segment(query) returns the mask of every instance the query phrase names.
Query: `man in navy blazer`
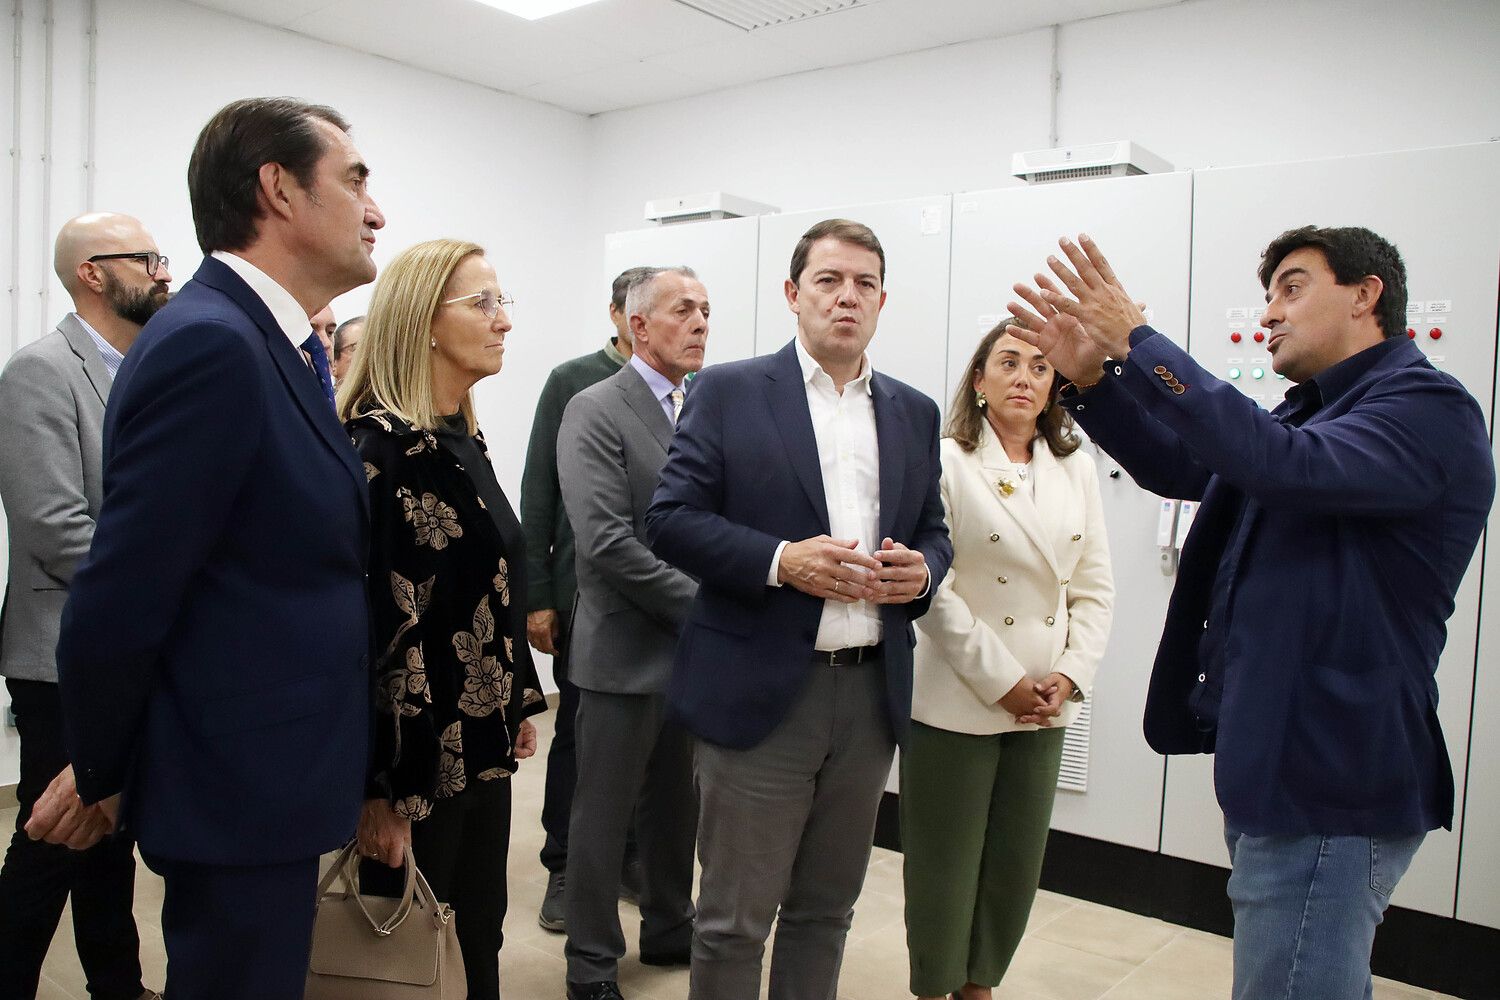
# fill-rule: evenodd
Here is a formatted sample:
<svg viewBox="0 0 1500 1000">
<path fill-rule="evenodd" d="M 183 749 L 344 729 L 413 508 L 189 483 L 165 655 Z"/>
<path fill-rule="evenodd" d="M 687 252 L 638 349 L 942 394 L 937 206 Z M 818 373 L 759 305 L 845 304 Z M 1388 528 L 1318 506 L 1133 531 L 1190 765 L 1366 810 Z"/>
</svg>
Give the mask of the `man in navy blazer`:
<svg viewBox="0 0 1500 1000">
<path fill-rule="evenodd" d="M 368 522 L 365 472 L 333 411 L 327 361 L 307 319 L 335 296 L 374 278 L 373 232 L 385 222 L 366 189 L 367 170 L 336 111 L 286 99 L 255 99 L 227 105 L 201 131 L 189 167 L 189 187 L 198 239 L 206 257 L 194 278 L 145 327 L 118 374 L 106 413 L 104 494 L 91 552 L 74 577 L 62 622 L 58 659 L 67 743 L 78 793 L 32 821 L 31 834 L 65 841 L 78 816 L 92 813 L 133 831 L 146 862 L 166 879 L 161 923 L 169 961 L 167 993 L 173 1000 L 301 998 L 308 959 L 319 855 L 342 844 L 354 830 L 363 794 L 371 696 L 365 580 Z"/>
<path fill-rule="evenodd" d="M 1269 414 L 1152 329 L 1091 240 L 1061 243 L 1074 268 L 1049 260 L 1071 298 L 1046 279 L 1044 294 L 1016 285 L 1038 313 L 1010 304 L 1032 331 L 1029 336 L 1074 384 L 1063 402 L 1092 437 L 1150 491 L 1202 502 L 1185 547 L 1149 689 L 1144 728 L 1149 743 L 1161 753 L 1215 753 L 1215 781 L 1233 870 L 1228 889 L 1235 913 L 1234 996 L 1296 1000 L 1358 1000 L 1371 994 L 1369 959 L 1376 925 L 1428 829 L 1451 826 L 1455 788 L 1437 713 L 1436 668 L 1460 582 L 1473 554 L 1495 492 L 1495 472 L 1482 409 L 1455 378 L 1435 370 L 1405 334 L 1406 274 L 1397 248 L 1367 229 L 1306 227 L 1282 233 L 1264 252 L 1258 277 L 1267 291 L 1263 324 L 1274 370 L 1295 384 Z"/>
<path fill-rule="evenodd" d="M 668 694 L 670 710 L 699 740 L 695 765 L 700 798 L 699 853 L 703 868 L 692 952 L 690 996 L 696 1000 L 749 1000 L 759 995 L 764 945 L 774 919 L 778 921 L 770 988 L 771 1000 L 835 995 L 845 938 L 867 866 L 876 814 L 895 747 L 909 726 L 914 620 L 927 610 L 932 586 L 945 575 L 952 554 L 939 493 L 938 410 L 930 398 L 872 369 L 865 353 L 885 299 L 883 249 L 867 226 L 831 219 L 811 228 L 798 243 L 784 291 L 798 324 L 797 338 L 775 355 L 708 368 L 694 382 L 646 521 L 648 542 L 660 557 L 702 581 L 680 639 Z"/>
</svg>

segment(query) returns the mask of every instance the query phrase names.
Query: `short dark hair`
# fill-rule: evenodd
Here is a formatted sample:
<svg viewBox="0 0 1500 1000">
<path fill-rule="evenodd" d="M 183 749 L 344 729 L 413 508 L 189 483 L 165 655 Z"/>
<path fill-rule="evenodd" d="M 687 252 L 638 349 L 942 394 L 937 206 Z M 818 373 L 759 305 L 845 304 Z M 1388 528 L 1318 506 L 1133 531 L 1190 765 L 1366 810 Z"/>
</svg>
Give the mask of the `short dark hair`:
<svg viewBox="0 0 1500 1000">
<path fill-rule="evenodd" d="M 823 239 L 830 238 L 860 247 L 876 254 L 880 262 L 880 278 L 883 286 L 886 272 L 886 259 L 882 245 L 872 230 L 866 225 L 848 219 L 829 219 L 817 223 L 804 233 L 796 245 L 791 258 L 790 277 L 794 284 L 799 283 L 801 275 L 807 265 L 807 259 L 814 244 Z"/>
<path fill-rule="evenodd" d="M 1274 239 L 1263 252 L 1258 274 L 1263 287 L 1268 290 L 1277 268 L 1288 255 L 1300 249 L 1311 248 L 1320 250 L 1339 285 L 1355 285 L 1369 275 L 1380 278 L 1383 287 L 1374 315 L 1386 339 L 1405 332 L 1407 300 L 1406 270 L 1400 253 L 1392 243 L 1370 230 L 1362 227 L 1342 227 L 1322 228 L 1309 225 L 1286 231 Z"/>
<path fill-rule="evenodd" d="M 217 250 L 240 250 L 250 245 L 257 235 L 259 169 L 265 163 L 277 163 L 287 169 L 303 187 L 312 187 L 317 164 L 327 147 L 316 123 L 322 121 L 348 133 L 350 124 L 334 109 L 289 98 L 255 98 L 231 102 L 214 115 L 200 132 L 189 162 L 188 179 L 192 213 L 200 248 L 205 255 Z"/>
<path fill-rule="evenodd" d="M 626 305 L 626 300 L 629 289 L 639 281 L 654 274 L 659 269 L 652 267 L 642 266 L 628 269 L 620 273 L 613 281 L 612 288 L 611 303 L 617 313 L 623 313 Z"/>
<path fill-rule="evenodd" d="M 333 358 L 339 358 L 346 346 L 345 341 L 347 334 L 347 329 L 352 325 L 363 325 L 366 321 L 366 315 L 359 315 L 345 320 L 336 327 L 333 336 Z"/>
</svg>

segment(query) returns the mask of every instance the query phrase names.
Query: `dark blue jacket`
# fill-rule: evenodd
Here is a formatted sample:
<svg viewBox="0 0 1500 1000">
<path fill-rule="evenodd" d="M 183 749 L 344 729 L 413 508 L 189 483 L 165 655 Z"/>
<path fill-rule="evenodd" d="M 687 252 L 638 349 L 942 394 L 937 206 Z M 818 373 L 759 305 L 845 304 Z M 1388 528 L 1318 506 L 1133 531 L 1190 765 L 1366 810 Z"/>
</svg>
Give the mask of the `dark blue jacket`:
<svg viewBox="0 0 1500 1000">
<path fill-rule="evenodd" d="M 85 802 L 124 791 L 124 814 L 144 850 L 166 858 L 213 864 L 255 865 L 305 859 L 337 846 L 353 832 L 364 788 L 372 685 L 365 666 L 369 638 L 364 573 L 368 543 L 367 485 L 362 465 L 314 375 L 257 295 L 225 264 L 209 257 L 173 300 L 148 322 L 118 373 L 104 424 L 104 496 L 91 551 L 74 578 L 63 617 L 58 659 L 68 752 Z"/>
<path fill-rule="evenodd" d="M 1216 793 L 1229 823 L 1249 835 L 1405 835 L 1451 825 L 1455 787 L 1437 712 L 1436 669 L 1457 589 L 1474 551 L 1496 488 L 1494 466 L 1481 408 L 1456 379 L 1431 367 L 1417 347 L 1401 336 L 1370 347 L 1289 391 L 1287 400 L 1270 413 L 1204 369 L 1167 338 L 1144 326 L 1132 332 L 1129 358 L 1107 365 L 1105 382 L 1064 402 L 1086 431 L 1145 488 L 1162 496 L 1202 501 L 1184 550 L 1148 692 L 1144 734 L 1162 754 L 1215 752 Z M 1223 621 L 1210 613 L 1218 592 Z M 1223 685 L 1207 700 L 1203 684 Z"/>
<path fill-rule="evenodd" d="M 741 750 L 762 742 L 789 711 L 808 676 L 824 602 L 790 586 L 768 587 L 766 579 L 778 544 L 829 533 L 830 525 L 803 374 L 791 342 L 777 354 L 706 368 L 693 382 L 646 522 L 647 542 L 659 557 L 702 581 L 680 638 L 668 693 L 669 707 L 690 731 L 712 743 Z M 907 604 L 882 606 L 888 709 L 894 737 L 902 740 L 910 722 L 913 622 L 927 610 L 932 592 L 945 576 L 952 557 L 939 489 L 938 408 L 919 391 L 877 372 L 870 379 L 879 448 L 880 533 L 923 553 L 933 581 L 925 597 Z"/>
</svg>

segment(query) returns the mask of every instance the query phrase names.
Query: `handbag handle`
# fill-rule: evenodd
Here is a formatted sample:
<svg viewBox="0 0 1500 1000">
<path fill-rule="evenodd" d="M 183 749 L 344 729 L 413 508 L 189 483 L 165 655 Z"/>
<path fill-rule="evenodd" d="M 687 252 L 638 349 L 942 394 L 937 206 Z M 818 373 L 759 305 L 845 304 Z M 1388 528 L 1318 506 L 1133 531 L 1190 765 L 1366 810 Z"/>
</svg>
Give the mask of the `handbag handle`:
<svg viewBox="0 0 1500 1000">
<path fill-rule="evenodd" d="M 429 884 L 418 868 L 410 844 L 404 845 L 404 863 L 405 877 L 402 896 L 396 908 L 384 922 L 377 922 L 366 906 L 355 886 L 354 864 L 357 853 L 355 840 L 351 840 L 342 850 L 339 856 L 322 879 L 318 888 L 318 898 L 327 895 L 335 880 L 342 878 L 345 899 L 352 895 L 374 933 L 382 937 L 390 935 L 406 920 L 415 902 L 429 909 L 434 914 L 435 922 L 440 925 L 446 922 L 446 915 Z"/>
</svg>

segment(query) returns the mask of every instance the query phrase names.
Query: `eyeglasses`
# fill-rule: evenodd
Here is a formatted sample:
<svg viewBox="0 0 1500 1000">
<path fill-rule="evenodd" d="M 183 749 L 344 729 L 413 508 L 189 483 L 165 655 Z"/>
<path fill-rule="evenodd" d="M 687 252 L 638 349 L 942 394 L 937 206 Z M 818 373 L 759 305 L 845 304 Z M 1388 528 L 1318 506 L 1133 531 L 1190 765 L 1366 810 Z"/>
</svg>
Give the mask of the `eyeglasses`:
<svg viewBox="0 0 1500 1000">
<path fill-rule="evenodd" d="M 505 295 L 492 289 L 481 291 L 443 301 L 441 305 L 453 304 L 471 299 L 478 299 L 477 306 L 489 320 L 494 320 L 502 308 L 509 309 L 514 306 L 515 300 L 512 296 Z"/>
<path fill-rule="evenodd" d="M 92 256 L 86 260 L 90 262 L 95 262 L 118 259 L 144 259 L 148 276 L 154 277 L 159 268 L 169 267 L 169 258 L 154 251 L 134 252 L 100 254 Z"/>
</svg>

